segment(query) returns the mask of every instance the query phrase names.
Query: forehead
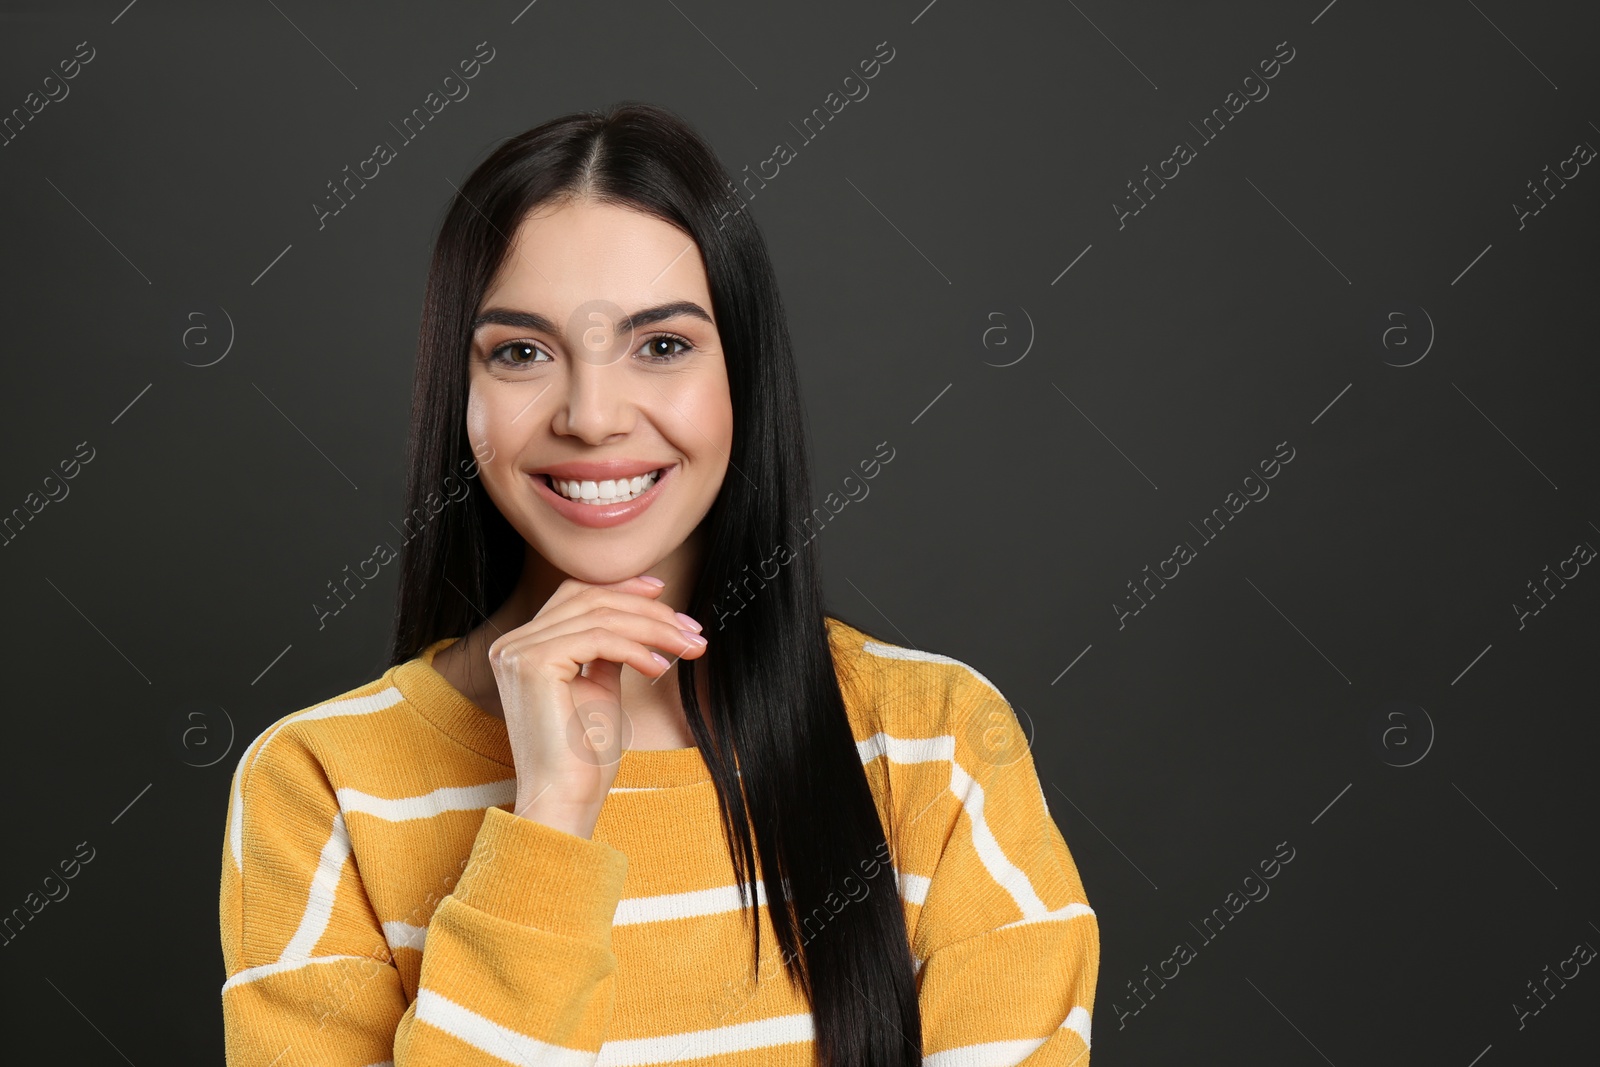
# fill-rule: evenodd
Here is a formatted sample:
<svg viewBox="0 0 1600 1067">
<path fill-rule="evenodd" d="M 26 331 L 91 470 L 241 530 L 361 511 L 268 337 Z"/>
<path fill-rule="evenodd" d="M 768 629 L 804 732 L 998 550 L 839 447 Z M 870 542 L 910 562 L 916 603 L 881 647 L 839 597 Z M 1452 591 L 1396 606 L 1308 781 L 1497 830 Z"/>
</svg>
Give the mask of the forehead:
<svg viewBox="0 0 1600 1067">
<path fill-rule="evenodd" d="M 665 293 L 710 306 L 709 287 L 699 249 L 687 234 L 659 218 L 622 205 L 580 199 L 557 206 L 542 206 L 524 218 L 515 232 L 500 271 L 484 296 L 481 307 L 506 306 L 561 312 L 589 301 L 609 300 L 627 309 L 660 301 Z"/>
</svg>

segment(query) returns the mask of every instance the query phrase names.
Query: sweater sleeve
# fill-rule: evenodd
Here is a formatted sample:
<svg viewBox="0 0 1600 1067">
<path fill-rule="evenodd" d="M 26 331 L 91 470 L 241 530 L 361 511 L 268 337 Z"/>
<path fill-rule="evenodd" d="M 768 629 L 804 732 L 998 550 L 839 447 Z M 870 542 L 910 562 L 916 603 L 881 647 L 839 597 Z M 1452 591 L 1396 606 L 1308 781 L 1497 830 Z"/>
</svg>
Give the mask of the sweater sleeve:
<svg viewBox="0 0 1600 1067">
<path fill-rule="evenodd" d="M 948 741 L 950 777 L 940 799 L 918 819 L 921 840 L 936 843 L 916 850 L 923 865 L 931 853 L 931 874 L 923 878 L 901 876 L 903 884 L 922 886 L 914 946 L 922 960 L 918 973 L 926 1067 L 989 1063 L 1036 1067 L 1088 1067 L 1091 1015 L 1099 965 L 1098 925 L 1061 832 L 1050 815 L 1025 737 L 1010 705 L 988 685 L 958 687 Z M 923 765 L 932 773 L 943 772 L 942 762 Z"/>
<path fill-rule="evenodd" d="M 626 856 L 608 845 L 571 835 L 493 807 L 488 807 L 457 885 L 439 903 L 428 921 L 416 998 L 410 1001 L 352 850 L 337 796 L 313 751 L 289 729 L 248 749 L 236 772 L 222 859 L 220 921 L 226 980 L 221 988 L 227 1064 L 231 1067 L 363 1067 L 392 1063 L 396 1067 L 502 1067 L 509 1061 L 593 1064 L 611 1019 L 615 991 L 610 929 L 626 871 Z"/>
</svg>

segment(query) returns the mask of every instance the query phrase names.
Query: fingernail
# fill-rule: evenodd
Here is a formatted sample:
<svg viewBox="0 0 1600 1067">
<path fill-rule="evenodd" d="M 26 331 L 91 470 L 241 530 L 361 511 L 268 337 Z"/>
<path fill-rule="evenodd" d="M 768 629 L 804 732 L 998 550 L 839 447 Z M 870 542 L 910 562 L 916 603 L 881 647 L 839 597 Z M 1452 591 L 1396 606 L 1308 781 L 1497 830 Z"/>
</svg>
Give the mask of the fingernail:
<svg viewBox="0 0 1600 1067">
<path fill-rule="evenodd" d="M 665 583 L 663 580 L 651 575 L 640 575 L 640 579 L 649 584 L 658 587 L 664 587 Z"/>
<path fill-rule="evenodd" d="M 675 617 L 682 626 L 691 629 L 697 633 L 701 632 L 703 628 L 696 620 L 680 612 L 675 612 Z"/>
<path fill-rule="evenodd" d="M 692 644 L 699 645 L 704 645 L 708 644 L 707 639 L 696 633 L 680 629 L 680 631 Z"/>
<path fill-rule="evenodd" d="M 652 651 L 650 654 L 654 659 L 664 667 L 671 667 L 670 661 L 663 656 Z"/>
</svg>

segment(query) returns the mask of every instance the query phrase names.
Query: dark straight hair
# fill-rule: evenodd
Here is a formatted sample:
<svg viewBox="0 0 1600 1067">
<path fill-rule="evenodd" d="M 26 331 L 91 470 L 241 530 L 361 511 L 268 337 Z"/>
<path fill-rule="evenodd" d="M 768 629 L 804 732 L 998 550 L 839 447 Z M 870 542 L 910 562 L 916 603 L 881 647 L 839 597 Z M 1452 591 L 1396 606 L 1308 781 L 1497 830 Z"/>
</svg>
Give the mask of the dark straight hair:
<svg viewBox="0 0 1600 1067">
<path fill-rule="evenodd" d="M 709 145 L 680 117 L 657 105 L 626 102 L 549 121 L 498 145 L 459 188 L 440 226 L 429 269 L 414 382 L 408 455 L 407 514 L 426 514 L 426 497 L 476 467 L 465 428 L 471 320 L 509 249 L 510 237 L 530 210 L 574 196 L 620 205 L 669 222 L 694 240 L 703 256 L 735 414 L 729 471 L 703 523 L 708 545 L 688 613 L 716 625 L 711 656 L 678 661 L 679 687 L 689 726 L 714 782 L 728 847 L 741 883 L 753 884 L 759 870 L 785 971 L 811 1004 L 817 1060 L 824 1067 L 920 1067 L 922 1060 L 917 990 L 904 916 L 884 831 L 849 723 L 828 637 L 817 549 L 807 540 L 773 578 L 750 582 L 750 564 L 768 561 L 810 514 L 811 493 L 803 408 L 786 319 L 764 239 Z M 476 490 L 463 505 L 442 508 L 403 548 L 390 662 L 398 665 L 444 637 L 461 636 L 508 597 L 519 577 L 528 546 L 483 492 Z M 739 589 L 749 596 L 737 613 L 717 615 L 717 591 Z M 760 945 L 757 904 L 741 885 L 759 975 Z M 698 704 L 696 675 L 707 672 L 708 710 Z M 858 900 L 846 888 L 864 878 L 872 883 Z M 825 924 L 812 934 L 803 924 L 814 916 Z"/>
</svg>

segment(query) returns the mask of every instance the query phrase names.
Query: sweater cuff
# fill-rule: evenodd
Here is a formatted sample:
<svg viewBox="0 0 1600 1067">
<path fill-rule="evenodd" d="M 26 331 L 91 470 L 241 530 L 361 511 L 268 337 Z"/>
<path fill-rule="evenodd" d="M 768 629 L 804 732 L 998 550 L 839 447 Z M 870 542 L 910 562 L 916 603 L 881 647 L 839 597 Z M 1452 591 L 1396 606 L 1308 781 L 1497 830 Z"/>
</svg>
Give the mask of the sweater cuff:
<svg viewBox="0 0 1600 1067">
<path fill-rule="evenodd" d="M 463 874 L 452 895 L 471 907 L 521 925 L 609 947 L 611 926 L 621 894 L 627 867 L 627 855 L 607 844 L 576 836 L 493 806 L 487 808 Z"/>
</svg>

